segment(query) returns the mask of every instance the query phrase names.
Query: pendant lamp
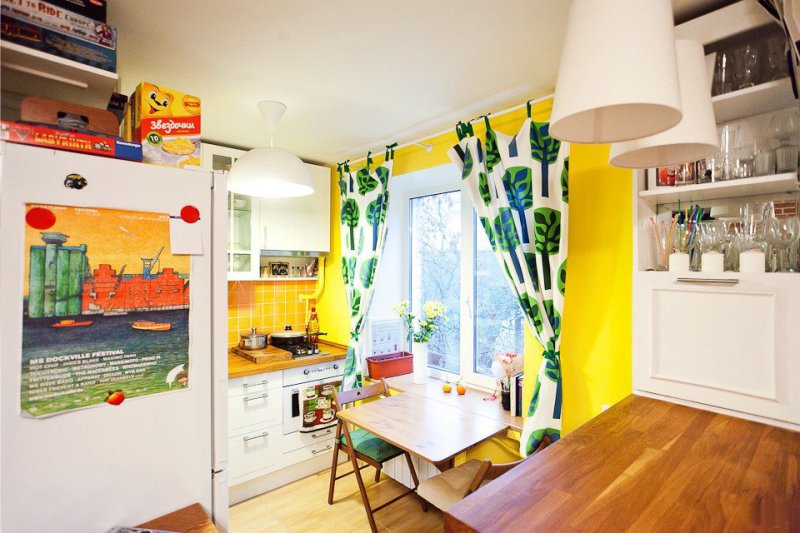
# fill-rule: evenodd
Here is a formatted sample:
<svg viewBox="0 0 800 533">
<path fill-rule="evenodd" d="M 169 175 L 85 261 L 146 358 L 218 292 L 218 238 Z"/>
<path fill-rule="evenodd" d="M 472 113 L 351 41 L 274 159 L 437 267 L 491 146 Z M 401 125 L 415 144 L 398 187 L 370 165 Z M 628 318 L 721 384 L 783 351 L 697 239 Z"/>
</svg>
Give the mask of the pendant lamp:
<svg viewBox="0 0 800 533">
<path fill-rule="evenodd" d="M 691 40 L 677 40 L 675 44 L 677 55 L 681 100 L 683 104 L 683 118 L 678 125 L 666 131 L 649 137 L 611 145 L 610 162 L 613 166 L 628 168 L 648 168 L 673 165 L 699 160 L 719 151 L 719 140 L 707 77 L 704 51 L 701 43 Z"/>
<path fill-rule="evenodd" d="M 311 177 L 302 161 L 295 155 L 290 152 L 274 147 L 273 139 L 275 130 L 286 109 L 286 104 L 273 101 L 262 101 L 257 105 L 267 125 L 270 140 L 269 147 L 260 147 L 249 151 L 236 161 L 230 171 L 228 179 L 228 190 L 235 193 L 256 197 L 297 197 L 309 195 L 314 192 Z"/>
<path fill-rule="evenodd" d="M 558 74 L 549 129 L 550 134 L 559 140 L 579 143 L 602 144 L 645 137 L 665 130 L 677 124 L 682 117 L 673 32 L 673 14 L 670 0 L 573 0 Z"/>
</svg>

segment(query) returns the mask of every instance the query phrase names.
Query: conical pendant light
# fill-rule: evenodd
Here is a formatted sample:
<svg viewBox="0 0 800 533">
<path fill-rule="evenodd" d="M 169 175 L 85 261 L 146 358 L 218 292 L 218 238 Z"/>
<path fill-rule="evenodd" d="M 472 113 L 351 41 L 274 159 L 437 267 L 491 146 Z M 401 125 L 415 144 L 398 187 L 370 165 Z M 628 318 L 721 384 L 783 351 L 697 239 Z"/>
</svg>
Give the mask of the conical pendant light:
<svg viewBox="0 0 800 533">
<path fill-rule="evenodd" d="M 257 105 L 267 125 L 270 139 L 270 146 L 256 148 L 249 151 L 236 161 L 230 171 L 228 182 L 228 190 L 240 194 L 257 197 L 297 197 L 309 195 L 314 192 L 311 178 L 304 164 L 296 155 L 273 146 L 273 139 L 275 130 L 286 109 L 285 104 L 273 101 L 262 101 Z"/>
<path fill-rule="evenodd" d="M 674 42 L 671 0 L 573 0 L 570 13 L 557 81 L 549 131 L 553 137 L 568 142 L 599 144 L 635 139 L 655 134 L 676 125 L 682 117 Z"/>
<path fill-rule="evenodd" d="M 677 40 L 676 45 L 680 89 L 684 115 L 679 124 L 669 130 L 646 138 L 611 145 L 610 163 L 615 166 L 627 168 L 648 168 L 672 165 L 698 160 L 717 152 L 719 148 L 719 140 L 707 77 L 704 51 L 701 43 L 691 40 Z"/>
</svg>

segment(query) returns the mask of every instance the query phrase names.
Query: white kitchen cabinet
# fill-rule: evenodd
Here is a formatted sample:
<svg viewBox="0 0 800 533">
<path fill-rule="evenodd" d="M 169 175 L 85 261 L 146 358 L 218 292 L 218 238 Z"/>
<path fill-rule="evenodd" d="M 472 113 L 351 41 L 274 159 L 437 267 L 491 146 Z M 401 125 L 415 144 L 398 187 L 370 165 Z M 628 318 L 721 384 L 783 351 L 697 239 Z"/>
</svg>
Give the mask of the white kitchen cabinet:
<svg viewBox="0 0 800 533">
<path fill-rule="evenodd" d="M 275 390 L 280 391 L 282 384 L 282 371 L 276 371 L 274 372 L 265 373 L 230 379 L 228 382 L 228 393 L 229 397 L 239 396 L 264 392 L 268 390 Z"/>
<path fill-rule="evenodd" d="M 271 472 L 281 467 L 281 426 L 269 427 L 266 423 L 243 430 L 232 431 L 229 439 L 228 446 L 230 465 L 230 481 L 231 485 L 244 482 L 257 477 Z"/>
<path fill-rule="evenodd" d="M 786 423 L 800 425 L 800 337 L 795 334 L 793 322 L 800 314 L 800 280 L 795 280 L 796 274 L 748 274 L 728 272 L 710 277 L 702 273 L 636 272 L 633 315 L 636 319 L 634 335 L 633 381 L 637 390 L 758 416 Z"/>
<path fill-rule="evenodd" d="M 330 202 L 331 168 L 306 163 L 313 182 L 314 193 L 306 197 L 292 198 L 260 199 L 229 193 L 228 280 L 255 280 L 261 278 L 261 250 L 269 250 L 271 255 L 281 255 L 286 252 L 305 252 L 328 253 L 330 249 Z M 201 167 L 210 170 L 228 171 L 235 162 L 245 151 L 203 142 L 201 146 Z"/>
<path fill-rule="evenodd" d="M 261 243 L 261 249 L 270 251 L 313 252 L 325 254 L 330 252 L 330 215 L 331 169 L 327 167 L 305 164 L 313 181 L 314 193 L 308 196 L 296 198 L 261 198 L 260 203 L 260 216 L 259 227 Z"/>
<path fill-rule="evenodd" d="M 800 312 L 800 274 L 773 273 L 751 274 L 732 272 L 709 274 L 694 272 L 683 274 L 653 271 L 654 255 L 649 219 L 670 220 L 681 200 L 684 207 L 696 203 L 704 207 L 726 208 L 731 213 L 742 202 L 800 198 L 796 172 L 760 177 L 685 186 L 647 188 L 645 172 L 634 173 L 633 204 L 634 271 L 633 282 L 633 389 L 635 393 L 678 402 L 800 430 L 800 338 L 792 327 Z M 770 119 L 763 114 L 794 105 L 788 80 L 779 80 L 713 97 L 717 123 L 735 119 L 755 129 Z M 693 38 L 707 45 L 720 40 L 745 36 L 745 32 L 771 23 L 754 0 L 744 0 L 677 27 L 676 34 L 683 38 Z"/>
<path fill-rule="evenodd" d="M 267 373 L 230 380 L 228 388 L 228 422 L 231 432 L 250 426 L 261 425 L 268 427 L 277 426 L 282 423 L 282 394 L 280 372 Z M 276 431 L 280 433 L 279 426 Z"/>
</svg>

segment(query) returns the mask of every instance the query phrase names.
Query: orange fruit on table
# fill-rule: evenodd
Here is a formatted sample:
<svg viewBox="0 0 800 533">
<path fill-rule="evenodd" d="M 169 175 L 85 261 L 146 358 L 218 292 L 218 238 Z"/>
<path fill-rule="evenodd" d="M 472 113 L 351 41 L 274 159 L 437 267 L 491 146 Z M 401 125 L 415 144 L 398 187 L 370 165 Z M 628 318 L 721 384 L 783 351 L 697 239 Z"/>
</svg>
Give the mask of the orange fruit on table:
<svg viewBox="0 0 800 533">
<path fill-rule="evenodd" d="M 443 392 L 446 393 L 450 393 L 452 390 L 452 386 L 450 383 L 446 382 L 445 382 L 442 387 Z"/>
<path fill-rule="evenodd" d="M 466 388 L 465 386 L 459 383 L 456 388 L 458 395 L 463 395 L 465 394 L 467 389 Z"/>
</svg>

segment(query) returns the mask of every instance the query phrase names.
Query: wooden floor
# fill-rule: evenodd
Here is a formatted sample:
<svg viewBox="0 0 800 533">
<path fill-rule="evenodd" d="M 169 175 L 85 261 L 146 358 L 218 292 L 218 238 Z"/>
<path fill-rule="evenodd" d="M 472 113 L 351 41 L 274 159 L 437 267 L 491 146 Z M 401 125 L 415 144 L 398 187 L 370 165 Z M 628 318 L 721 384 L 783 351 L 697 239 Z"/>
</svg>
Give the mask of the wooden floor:
<svg viewBox="0 0 800 533">
<path fill-rule="evenodd" d="M 370 532 L 369 526 L 354 475 L 350 475 L 337 481 L 333 505 L 328 505 L 327 498 L 330 471 L 327 470 L 230 507 L 230 533 L 334 532 L 339 533 Z M 440 511 L 428 505 L 428 513 L 422 511 L 420 501 L 416 495 L 409 495 L 374 514 L 380 532 L 441 532 L 443 517 Z M 384 475 L 379 483 L 375 483 L 373 468 L 365 468 L 362 472 L 372 507 L 377 506 L 404 491 L 405 487 Z M 339 468 L 339 474 L 349 470 L 349 464 L 342 464 Z"/>
</svg>

